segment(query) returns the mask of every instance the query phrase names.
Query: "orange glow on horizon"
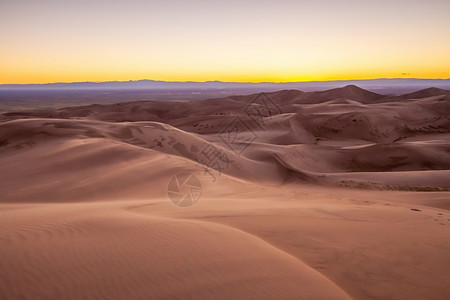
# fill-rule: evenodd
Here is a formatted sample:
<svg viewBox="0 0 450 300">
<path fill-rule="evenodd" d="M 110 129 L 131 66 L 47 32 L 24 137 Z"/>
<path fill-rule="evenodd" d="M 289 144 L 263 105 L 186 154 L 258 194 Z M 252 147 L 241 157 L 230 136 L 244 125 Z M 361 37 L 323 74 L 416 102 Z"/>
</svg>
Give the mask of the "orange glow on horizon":
<svg viewBox="0 0 450 300">
<path fill-rule="evenodd" d="M 77 76 L 72 74 L 48 76 L 43 76 L 39 74 L 24 76 L 19 73 L 16 77 L 12 76 L 4 77 L 0 76 L 0 84 L 36 84 L 59 83 L 84 82 L 131 81 L 147 80 L 176 82 L 186 82 L 190 81 L 197 82 L 217 81 L 228 82 L 258 83 L 265 82 L 279 83 L 298 82 L 323 81 L 355 80 L 386 79 L 395 79 L 399 78 L 410 79 L 450 79 L 447 72 L 441 72 L 441 77 L 435 72 L 426 72 L 418 76 L 412 76 L 409 74 L 383 74 L 370 76 L 359 74 L 344 76 L 343 75 L 317 76 L 310 77 L 298 76 L 290 77 L 286 78 L 281 76 L 277 77 L 250 77 L 252 76 L 244 77 L 223 76 L 215 77 L 196 76 L 184 77 L 175 76 L 159 77 L 151 77 L 143 75 L 132 76 L 108 74 L 103 76 L 90 76 L 81 74 Z"/>
<path fill-rule="evenodd" d="M 146 79 L 168 81 L 283 82 L 394 78 L 450 78 L 450 40 L 448 36 L 450 25 L 450 1 L 401 0 L 397 1 L 380 0 L 376 4 L 352 0 L 312 2 L 281 0 L 276 5 L 271 1 L 179 1 L 150 1 L 130 0 L 125 2 L 100 0 L 87 3 L 82 2 L 7 0 L 0 3 L 0 84 L 12 84 L 99 81 L 122 81 Z"/>
</svg>

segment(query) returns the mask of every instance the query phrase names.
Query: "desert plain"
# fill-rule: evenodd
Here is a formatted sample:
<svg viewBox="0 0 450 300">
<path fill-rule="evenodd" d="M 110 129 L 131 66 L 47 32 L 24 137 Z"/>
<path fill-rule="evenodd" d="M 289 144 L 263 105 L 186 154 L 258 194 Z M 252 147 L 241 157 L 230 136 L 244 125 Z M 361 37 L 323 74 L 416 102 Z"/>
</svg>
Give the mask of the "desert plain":
<svg viewBox="0 0 450 300">
<path fill-rule="evenodd" d="M 164 101 L 140 101 L 102 105 L 96 104 L 42 111 L 10 112 L 0 115 L 0 299 L 450 299 L 450 91 L 432 88 L 401 95 L 381 95 L 352 85 L 330 90 L 314 92 L 292 90 L 182 102 Z"/>
</svg>

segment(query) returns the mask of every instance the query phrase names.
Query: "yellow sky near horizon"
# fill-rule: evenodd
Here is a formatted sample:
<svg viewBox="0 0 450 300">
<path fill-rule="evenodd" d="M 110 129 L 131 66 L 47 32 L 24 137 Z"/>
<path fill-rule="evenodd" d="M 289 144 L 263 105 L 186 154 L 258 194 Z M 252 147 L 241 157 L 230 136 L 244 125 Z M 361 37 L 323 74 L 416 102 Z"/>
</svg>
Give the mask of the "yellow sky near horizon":
<svg viewBox="0 0 450 300">
<path fill-rule="evenodd" d="M 39 1 L 12 0 L 0 2 L 0 83 L 33 83 L 151 79 L 173 81 L 204 81 L 213 80 L 254 82 L 269 81 L 278 82 L 324 80 L 388 78 L 450 78 L 450 1 L 367 1 L 343 0 L 302 1 L 284 0 L 276 3 L 272 1 L 210 1 L 194 0 L 190 2 L 173 0 L 161 1 L 63 1 L 45 0 Z"/>
</svg>

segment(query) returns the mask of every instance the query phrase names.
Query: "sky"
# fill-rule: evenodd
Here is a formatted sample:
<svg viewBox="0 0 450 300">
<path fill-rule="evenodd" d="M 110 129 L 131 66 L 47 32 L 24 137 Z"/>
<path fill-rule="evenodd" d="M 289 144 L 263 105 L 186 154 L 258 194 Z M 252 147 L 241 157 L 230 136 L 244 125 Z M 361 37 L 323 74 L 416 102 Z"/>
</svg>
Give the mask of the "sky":
<svg viewBox="0 0 450 300">
<path fill-rule="evenodd" d="M 119 1 L 111 0 L 89 1 L 85 0 L 0 0 L 0 83 L 34 83 L 92 81 L 120 81 L 146 79 L 173 81 L 207 81 L 212 80 L 254 82 L 270 81 L 275 82 L 385 78 L 450 78 L 450 0 L 380 0 L 374 1 L 338 0 L 297 1 L 293 0 L 229 0 L 225 1 L 181 0 L 148 1 L 136 0 Z"/>
</svg>

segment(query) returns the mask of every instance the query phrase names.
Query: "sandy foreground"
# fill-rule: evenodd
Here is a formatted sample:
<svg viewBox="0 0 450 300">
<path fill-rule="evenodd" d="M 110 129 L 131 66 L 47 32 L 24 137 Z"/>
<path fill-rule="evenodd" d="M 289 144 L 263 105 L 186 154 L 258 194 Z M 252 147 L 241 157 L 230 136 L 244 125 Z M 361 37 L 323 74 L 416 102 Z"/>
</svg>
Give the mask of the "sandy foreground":
<svg viewBox="0 0 450 300">
<path fill-rule="evenodd" d="M 402 96 L 383 96 L 351 86 L 341 89 L 312 93 L 285 91 L 264 95 L 265 100 L 256 95 L 177 103 L 136 102 L 101 106 L 97 105 L 61 109 L 56 111 L 4 115 L 0 122 L 0 299 L 175 299 L 180 298 L 289 299 L 450 299 L 450 158 L 450 129 L 448 91 L 433 89 Z"/>
</svg>

